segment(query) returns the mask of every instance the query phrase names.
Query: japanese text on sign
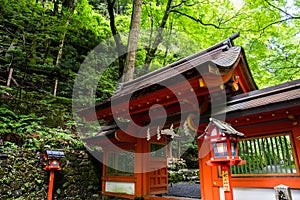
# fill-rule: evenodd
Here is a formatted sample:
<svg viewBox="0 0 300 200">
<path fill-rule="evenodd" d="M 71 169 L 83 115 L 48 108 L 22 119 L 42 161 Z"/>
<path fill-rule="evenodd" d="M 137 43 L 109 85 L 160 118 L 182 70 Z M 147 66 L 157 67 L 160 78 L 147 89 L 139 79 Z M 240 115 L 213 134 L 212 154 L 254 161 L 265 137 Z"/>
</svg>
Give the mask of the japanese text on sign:
<svg viewBox="0 0 300 200">
<path fill-rule="evenodd" d="M 230 190 L 230 188 L 228 176 L 228 171 L 222 171 L 223 186 L 224 190 L 224 191 L 229 192 Z"/>
</svg>

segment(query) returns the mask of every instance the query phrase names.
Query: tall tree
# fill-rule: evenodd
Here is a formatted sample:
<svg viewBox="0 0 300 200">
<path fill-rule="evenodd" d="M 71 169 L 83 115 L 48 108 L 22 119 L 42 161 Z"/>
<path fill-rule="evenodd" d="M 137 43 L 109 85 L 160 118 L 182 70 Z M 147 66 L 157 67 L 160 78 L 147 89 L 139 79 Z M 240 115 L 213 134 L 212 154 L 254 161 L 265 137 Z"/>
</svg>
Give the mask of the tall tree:
<svg viewBox="0 0 300 200">
<path fill-rule="evenodd" d="M 125 66 L 126 58 L 125 50 L 126 48 L 124 44 L 122 42 L 121 37 L 118 31 L 115 20 L 115 14 L 114 8 L 116 1 L 117 0 L 107 0 L 107 8 L 109 16 L 110 22 L 110 28 L 116 45 L 116 49 L 118 56 L 118 72 L 119 76 L 118 79 L 120 79 L 123 75 L 124 70 Z"/>
<path fill-rule="evenodd" d="M 60 42 L 58 54 L 56 60 L 56 66 L 58 66 L 60 62 L 63 52 L 64 43 L 66 35 L 68 29 L 67 29 L 71 19 L 73 15 L 77 4 L 77 0 L 74 0 L 73 3 L 73 4 L 70 8 L 70 13 L 68 17 L 67 18 L 65 26 L 65 30 L 64 31 Z"/>
<path fill-rule="evenodd" d="M 138 41 L 139 34 L 140 30 L 140 22 L 142 6 L 142 0 L 134 0 L 133 3 L 133 9 L 131 19 L 130 29 L 128 41 L 128 48 L 126 60 L 126 63 L 124 71 L 123 82 L 129 81 L 133 79 L 134 77 L 134 73 L 136 58 L 136 52 Z"/>
</svg>

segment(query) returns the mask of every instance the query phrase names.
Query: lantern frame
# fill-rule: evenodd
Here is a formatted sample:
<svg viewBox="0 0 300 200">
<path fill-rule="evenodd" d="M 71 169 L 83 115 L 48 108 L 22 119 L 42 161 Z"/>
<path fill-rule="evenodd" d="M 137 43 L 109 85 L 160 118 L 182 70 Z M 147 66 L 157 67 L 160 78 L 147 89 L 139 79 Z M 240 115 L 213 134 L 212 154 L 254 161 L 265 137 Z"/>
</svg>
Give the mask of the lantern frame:
<svg viewBox="0 0 300 200">
<path fill-rule="evenodd" d="M 205 139 L 209 139 L 210 149 L 211 153 L 212 151 L 212 156 L 210 160 L 205 163 L 211 166 L 234 165 L 241 165 L 246 163 L 246 161 L 241 159 L 239 156 L 238 146 L 238 142 L 239 138 L 244 136 L 244 134 L 237 131 L 229 124 L 225 122 L 212 118 L 210 118 L 210 122 L 205 131 Z"/>
<path fill-rule="evenodd" d="M 65 157 L 64 152 L 59 150 L 46 150 L 43 157 L 47 159 L 46 166 L 42 169 L 47 170 L 61 170 L 62 168 L 60 166 L 60 159 Z"/>
</svg>

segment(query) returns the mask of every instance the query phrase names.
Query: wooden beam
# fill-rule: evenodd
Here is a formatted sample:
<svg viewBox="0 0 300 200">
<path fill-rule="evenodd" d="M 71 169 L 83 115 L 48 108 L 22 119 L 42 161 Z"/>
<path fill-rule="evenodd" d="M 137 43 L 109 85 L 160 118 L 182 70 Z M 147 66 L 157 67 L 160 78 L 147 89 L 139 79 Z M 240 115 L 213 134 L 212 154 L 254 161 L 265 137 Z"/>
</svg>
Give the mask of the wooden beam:
<svg viewBox="0 0 300 200">
<path fill-rule="evenodd" d="M 121 130 L 117 130 L 115 133 L 115 137 L 118 141 L 123 142 L 135 143 L 137 142 L 137 138 L 132 136 L 135 134 L 133 133 L 128 133 L 127 129 L 126 131 Z"/>
</svg>

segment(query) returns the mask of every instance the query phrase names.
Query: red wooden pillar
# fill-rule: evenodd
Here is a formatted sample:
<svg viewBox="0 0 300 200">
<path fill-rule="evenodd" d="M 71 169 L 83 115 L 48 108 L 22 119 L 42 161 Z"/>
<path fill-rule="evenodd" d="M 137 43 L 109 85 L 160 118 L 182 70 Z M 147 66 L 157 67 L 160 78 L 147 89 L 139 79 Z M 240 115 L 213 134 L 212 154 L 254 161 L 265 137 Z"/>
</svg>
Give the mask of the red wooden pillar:
<svg viewBox="0 0 300 200">
<path fill-rule="evenodd" d="M 106 180 L 108 168 L 107 165 L 108 167 L 108 151 L 106 149 L 102 149 L 104 150 L 103 157 L 103 161 L 102 176 L 102 194 L 104 194 L 106 186 Z"/>
<path fill-rule="evenodd" d="M 223 185 L 224 193 L 225 200 L 233 200 L 233 195 L 232 184 L 231 177 L 230 166 L 228 165 L 223 165 L 225 166 L 221 166 L 222 172 Z"/>
<path fill-rule="evenodd" d="M 149 162 L 149 157 L 148 153 L 150 150 L 150 146 L 148 141 L 143 138 L 141 138 L 141 145 L 143 150 L 143 154 L 141 155 L 143 170 L 142 178 L 143 182 L 142 187 L 142 195 L 145 196 L 149 194 L 150 192 L 150 188 L 149 175 L 148 170 L 149 172 L 149 165 L 148 167 L 150 160 Z"/>
<path fill-rule="evenodd" d="M 208 166 L 206 163 L 211 157 L 210 153 L 209 152 L 209 144 L 208 142 L 204 142 L 203 138 L 202 140 L 198 140 L 198 150 L 199 156 L 198 154 L 199 162 L 200 183 L 201 196 L 201 200 L 220 200 L 220 195 L 219 188 L 214 180 L 214 173 L 216 177 L 217 175 L 217 171 L 215 167 Z"/>
<path fill-rule="evenodd" d="M 298 125 L 297 127 L 293 128 L 293 138 L 295 146 L 295 150 L 298 162 L 298 167 L 300 164 L 300 122 L 297 122 L 296 126 L 297 125 Z M 299 125 L 298 124 L 299 123 Z"/>
<path fill-rule="evenodd" d="M 145 158 L 145 150 L 149 148 L 146 147 L 147 144 L 145 144 L 144 138 L 138 138 L 137 141 L 135 153 L 135 167 L 134 165 L 135 171 L 135 175 L 136 179 L 135 186 L 135 196 L 140 197 L 142 197 L 146 195 L 148 191 L 148 187 L 149 187 L 147 180 L 147 173 L 145 164 L 147 163 L 147 158 Z"/>
<path fill-rule="evenodd" d="M 49 186 L 48 189 L 48 200 L 52 200 L 53 189 L 54 179 L 54 170 L 50 170 Z"/>
</svg>

